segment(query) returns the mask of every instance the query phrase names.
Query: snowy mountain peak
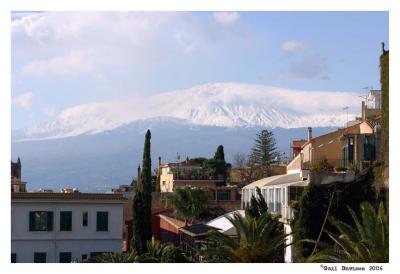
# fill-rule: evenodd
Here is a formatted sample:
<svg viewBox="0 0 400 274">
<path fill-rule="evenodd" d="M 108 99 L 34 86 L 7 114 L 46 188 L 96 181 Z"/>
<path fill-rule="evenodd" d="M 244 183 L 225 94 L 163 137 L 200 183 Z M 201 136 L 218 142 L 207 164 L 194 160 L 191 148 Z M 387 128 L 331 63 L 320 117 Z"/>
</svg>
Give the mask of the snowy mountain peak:
<svg viewBox="0 0 400 274">
<path fill-rule="evenodd" d="M 321 91 L 305 91 L 279 88 L 267 86 L 235 83 L 210 83 L 193 87 L 189 89 L 173 91 L 142 98 L 133 98 L 122 101 L 96 102 L 77 106 L 64 110 L 53 120 L 37 126 L 25 129 L 13 131 L 13 140 L 42 139 L 60 138 L 88 134 L 93 134 L 113 129 L 125 124 L 135 121 L 158 117 L 168 117 L 182 120 L 195 125 L 207 125 L 227 127 L 262 127 L 273 128 L 280 127 L 284 128 L 341 126 L 346 122 L 347 117 L 343 110 L 343 106 L 350 106 L 349 119 L 353 118 L 360 103 L 358 94 L 349 92 Z"/>
</svg>

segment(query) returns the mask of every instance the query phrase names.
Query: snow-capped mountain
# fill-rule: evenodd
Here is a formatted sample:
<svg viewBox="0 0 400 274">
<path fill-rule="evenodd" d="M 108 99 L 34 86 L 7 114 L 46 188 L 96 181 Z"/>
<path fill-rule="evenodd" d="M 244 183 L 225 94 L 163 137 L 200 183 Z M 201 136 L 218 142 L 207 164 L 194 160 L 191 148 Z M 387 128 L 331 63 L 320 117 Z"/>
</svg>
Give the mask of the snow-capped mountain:
<svg viewBox="0 0 400 274">
<path fill-rule="evenodd" d="M 317 127 L 343 126 L 347 119 L 353 118 L 359 105 L 358 94 L 349 92 L 317 91 L 311 91 L 293 90 L 259 85 L 232 83 L 213 83 L 193 87 L 189 89 L 168 92 L 146 97 L 138 97 L 120 101 L 98 102 L 75 106 L 60 113 L 54 120 L 33 127 L 13 131 L 13 140 L 52 139 L 99 133 L 136 121 L 159 117 L 167 117 L 183 120 L 190 124 L 208 126 L 237 127 L 297 128 L 310 126 Z M 342 110 L 345 106 L 349 107 L 349 116 Z"/>
</svg>

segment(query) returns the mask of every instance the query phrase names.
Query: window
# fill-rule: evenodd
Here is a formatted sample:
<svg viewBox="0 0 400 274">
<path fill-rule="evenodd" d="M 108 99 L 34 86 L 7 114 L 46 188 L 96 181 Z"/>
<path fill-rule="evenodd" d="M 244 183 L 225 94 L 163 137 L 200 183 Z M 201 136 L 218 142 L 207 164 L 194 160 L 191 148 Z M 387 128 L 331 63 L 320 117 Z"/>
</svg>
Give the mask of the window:
<svg viewBox="0 0 400 274">
<path fill-rule="evenodd" d="M 231 198 L 231 192 L 229 191 L 217 191 L 217 199 L 218 201 L 223 200 L 230 200 Z"/>
<path fill-rule="evenodd" d="M 87 227 L 88 225 L 88 212 L 83 212 L 82 217 L 82 226 Z"/>
<path fill-rule="evenodd" d="M 370 161 L 375 160 L 375 148 L 373 139 L 373 135 L 365 135 L 364 140 L 364 160 Z"/>
<path fill-rule="evenodd" d="M 47 256 L 46 252 L 35 252 L 34 255 L 34 263 L 46 263 L 46 254 Z"/>
<path fill-rule="evenodd" d="M 91 258 L 93 258 L 97 256 L 101 255 L 105 252 L 91 252 L 90 255 Z"/>
<path fill-rule="evenodd" d="M 82 254 L 82 261 L 87 259 L 88 255 L 87 257 L 87 254 Z"/>
<path fill-rule="evenodd" d="M 108 212 L 97 212 L 97 219 L 96 230 L 99 231 L 108 231 Z"/>
<path fill-rule="evenodd" d="M 53 212 L 47 211 L 30 211 L 29 218 L 29 230 L 32 231 L 52 231 L 53 229 Z"/>
<path fill-rule="evenodd" d="M 69 263 L 73 260 L 71 260 L 72 255 L 71 252 L 60 252 L 59 255 L 59 263 Z"/>
<path fill-rule="evenodd" d="M 61 211 L 60 214 L 60 231 L 71 231 L 72 229 L 72 211 Z"/>
<path fill-rule="evenodd" d="M 16 253 L 11 253 L 11 263 L 16 263 L 17 262 L 17 258 Z"/>
</svg>

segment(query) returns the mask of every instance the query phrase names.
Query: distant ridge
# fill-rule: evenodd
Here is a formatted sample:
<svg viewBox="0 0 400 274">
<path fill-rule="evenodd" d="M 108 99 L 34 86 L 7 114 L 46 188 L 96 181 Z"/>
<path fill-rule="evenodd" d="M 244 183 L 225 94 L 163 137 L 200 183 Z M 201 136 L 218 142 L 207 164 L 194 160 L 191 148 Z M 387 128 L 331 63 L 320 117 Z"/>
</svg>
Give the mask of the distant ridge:
<svg viewBox="0 0 400 274">
<path fill-rule="evenodd" d="M 344 106 L 349 106 L 349 120 L 356 114 L 359 103 L 358 94 L 350 92 L 320 91 L 305 91 L 279 88 L 261 85 L 234 83 L 212 83 L 193 87 L 189 89 L 173 91 L 147 97 L 133 98 L 122 101 L 98 102 L 80 105 L 68 109 L 60 113 L 54 120 L 33 127 L 11 131 L 13 141 L 53 139 L 77 136 L 84 134 L 94 134 L 114 129 L 132 122 L 149 119 L 178 119 L 188 124 L 208 126 L 217 126 L 233 128 L 260 127 L 273 128 L 328 127 L 343 126 L 347 119 L 346 115 L 342 110 Z"/>
</svg>

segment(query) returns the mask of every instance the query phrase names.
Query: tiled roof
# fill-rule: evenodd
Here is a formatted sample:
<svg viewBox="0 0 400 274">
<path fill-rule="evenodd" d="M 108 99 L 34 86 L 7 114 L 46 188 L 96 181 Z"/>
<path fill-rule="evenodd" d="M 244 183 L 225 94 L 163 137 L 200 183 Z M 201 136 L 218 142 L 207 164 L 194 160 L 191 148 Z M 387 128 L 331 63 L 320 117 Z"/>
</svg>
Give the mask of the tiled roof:
<svg viewBox="0 0 400 274">
<path fill-rule="evenodd" d="M 167 222 L 173 226 L 177 229 L 181 228 L 181 227 L 185 226 L 185 221 L 183 220 L 177 219 L 177 218 L 170 215 L 173 215 L 167 212 L 167 213 L 160 214 L 158 215 L 159 217 Z"/>
<path fill-rule="evenodd" d="M 59 193 L 37 192 L 15 192 L 11 194 L 11 199 L 14 200 L 67 200 L 71 201 L 76 200 L 94 200 L 111 201 L 109 200 L 118 201 L 126 201 L 122 194 L 108 193 Z"/>
</svg>

